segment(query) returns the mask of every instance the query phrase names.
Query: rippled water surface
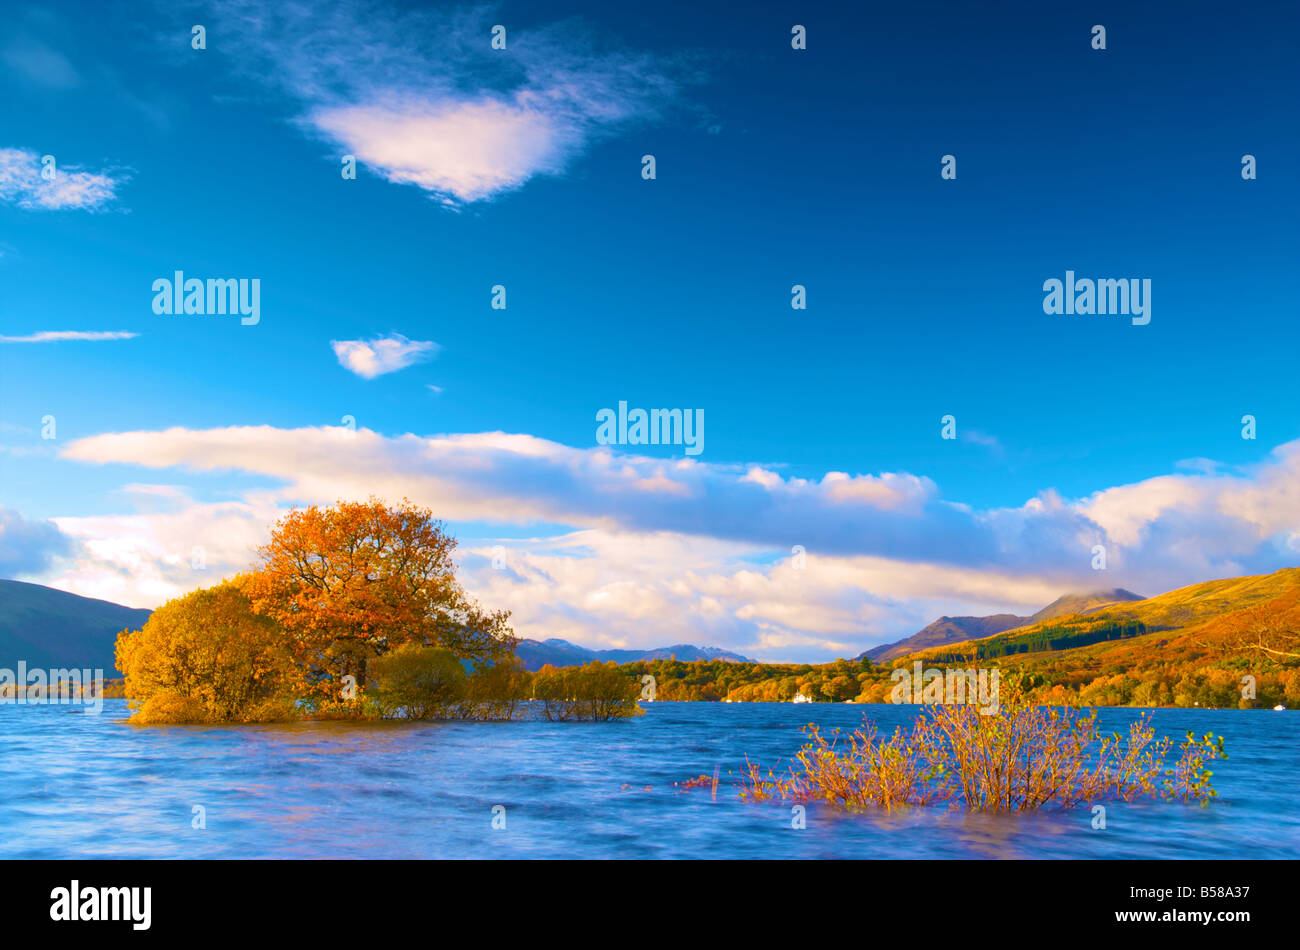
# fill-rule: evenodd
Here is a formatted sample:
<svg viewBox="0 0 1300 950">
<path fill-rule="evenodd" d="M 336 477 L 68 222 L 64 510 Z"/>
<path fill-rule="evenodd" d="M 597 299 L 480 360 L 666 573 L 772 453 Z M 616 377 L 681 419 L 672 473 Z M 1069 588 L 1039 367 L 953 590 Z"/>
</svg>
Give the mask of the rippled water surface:
<svg viewBox="0 0 1300 950">
<path fill-rule="evenodd" d="M 790 807 L 741 803 L 733 784 L 746 754 L 767 766 L 787 757 L 800 745 L 802 723 L 855 728 L 865 714 L 887 728 L 910 719 L 916 707 L 771 704 L 654 703 L 642 718 L 606 723 L 303 724 L 269 727 L 131 727 L 123 701 L 109 701 L 100 717 L 63 707 L 0 707 L 0 857 L 283 858 L 345 857 L 908 858 L 939 857 L 1300 858 L 1300 713 L 1263 711 L 1155 710 L 1156 734 L 1180 737 L 1188 730 L 1223 734 L 1230 759 L 1213 764 L 1220 798 L 1207 808 L 1167 803 L 1107 804 L 1107 829 L 1093 830 L 1090 810 L 999 816 L 970 815 L 943 809 L 847 816 L 811 806 L 805 830 L 792 829 Z M 715 771 L 721 770 L 716 803 L 707 788 L 680 792 L 672 783 Z M 1100 711 L 1104 731 L 1125 731 L 1137 710 Z M 493 807 L 505 806 L 505 830 L 492 829 Z M 205 809 L 206 829 L 192 828 L 195 805 Z"/>
</svg>

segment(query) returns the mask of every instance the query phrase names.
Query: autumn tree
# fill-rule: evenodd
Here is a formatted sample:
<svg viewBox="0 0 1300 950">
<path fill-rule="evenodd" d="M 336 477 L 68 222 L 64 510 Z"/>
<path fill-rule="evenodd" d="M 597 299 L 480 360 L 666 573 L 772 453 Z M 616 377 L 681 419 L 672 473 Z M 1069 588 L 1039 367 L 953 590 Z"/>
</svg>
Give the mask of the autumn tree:
<svg viewBox="0 0 1300 950">
<path fill-rule="evenodd" d="M 364 686 L 367 662 L 404 643 L 445 648 L 460 658 L 476 661 L 512 654 L 516 642 L 508 625 L 509 611 L 488 612 L 468 597 L 455 578 L 452 556 L 456 543 L 430 511 L 405 500 L 392 507 L 373 497 L 367 502 L 339 502 L 331 507 L 312 506 L 291 511 L 273 527 L 270 541 L 258 551 L 261 563 L 248 586 L 254 609 L 275 619 L 293 635 L 308 666 L 315 691 L 336 693 L 345 674 Z"/>
<path fill-rule="evenodd" d="M 244 589 L 249 577 L 241 575 L 210 588 L 197 590 L 158 607 L 139 631 L 121 631 L 116 644 L 117 668 L 124 674 L 126 695 L 134 707 L 133 722 L 202 722 L 261 721 L 291 718 L 303 687 L 298 659 L 294 654 L 291 639 L 274 619 L 254 613 Z"/>
<path fill-rule="evenodd" d="M 845 675 L 838 675 L 822 683 L 820 689 L 823 695 L 836 702 L 843 702 L 854 698 L 858 693 L 860 688 L 858 682 Z"/>
</svg>

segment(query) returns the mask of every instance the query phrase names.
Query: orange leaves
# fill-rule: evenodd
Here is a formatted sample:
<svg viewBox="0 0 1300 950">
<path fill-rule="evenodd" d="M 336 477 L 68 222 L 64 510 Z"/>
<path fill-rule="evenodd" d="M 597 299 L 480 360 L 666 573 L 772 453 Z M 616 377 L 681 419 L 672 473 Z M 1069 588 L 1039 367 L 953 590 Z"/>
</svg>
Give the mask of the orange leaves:
<svg viewBox="0 0 1300 950">
<path fill-rule="evenodd" d="M 460 660 L 487 661 L 511 658 L 515 642 L 505 611 L 487 612 L 467 597 L 454 576 L 453 541 L 429 510 L 405 501 L 392 507 L 374 499 L 292 510 L 275 525 L 255 572 L 172 601 L 155 612 L 143 630 L 119 636 L 116 659 L 126 678 L 127 697 L 142 702 L 136 721 L 249 721 L 298 715 L 301 700 L 351 716 L 361 715 L 359 692 L 364 686 L 368 666 L 406 644 L 417 654 L 430 648 L 460 672 Z M 521 672 L 505 663 L 477 678 L 467 702 L 496 714 L 511 711 L 523 687 Z"/>
<path fill-rule="evenodd" d="M 248 585 L 255 609 L 275 618 L 294 634 L 312 667 L 337 679 L 349 673 L 364 683 L 366 662 L 403 642 L 439 645 L 471 659 L 506 655 L 513 644 L 505 612 L 485 613 L 465 595 L 455 578 L 452 555 L 456 543 L 429 511 L 406 500 L 392 507 L 373 497 L 367 502 L 340 502 L 329 508 L 314 506 L 290 512 L 275 525 L 270 541 L 259 551 L 261 566 Z"/>
</svg>

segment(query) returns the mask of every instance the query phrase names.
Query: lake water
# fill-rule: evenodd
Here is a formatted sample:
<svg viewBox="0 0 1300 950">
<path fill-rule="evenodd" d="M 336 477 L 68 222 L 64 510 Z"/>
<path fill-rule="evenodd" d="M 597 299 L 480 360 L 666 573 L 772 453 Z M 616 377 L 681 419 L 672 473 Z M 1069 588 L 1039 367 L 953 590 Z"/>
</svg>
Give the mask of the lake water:
<svg viewBox="0 0 1300 950">
<path fill-rule="evenodd" d="M 1212 764 L 1220 797 L 1207 807 L 1169 803 L 1109 803 L 1106 830 L 1093 830 L 1090 810 L 993 816 L 929 809 L 849 816 L 811 805 L 804 830 L 792 828 L 790 806 L 741 802 L 733 785 L 746 753 L 767 767 L 797 750 L 804 723 L 855 728 L 866 714 L 888 731 L 914 716 L 916 707 L 886 705 L 653 703 L 641 718 L 605 723 L 304 724 L 232 728 L 127 726 L 125 702 L 110 699 L 99 717 L 64 708 L 0 706 L 0 857 L 245 858 L 609 858 L 1300 858 L 1300 713 L 1269 711 L 1154 710 L 1156 736 L 1212 731 L 1224 735 L 1229 759 Z M 707 788 L 679 791 L 672 783 L 715 772 L 721 770 L 716 803 Z M 1124 732 L 1138 710 L 1102 709 L 1101 729 Z M 492 829 L 494 806 L 504 806 L 505 830 Z M 204 809 L 206 829 L 192 828 L 195 805 Z"/>
</svg>

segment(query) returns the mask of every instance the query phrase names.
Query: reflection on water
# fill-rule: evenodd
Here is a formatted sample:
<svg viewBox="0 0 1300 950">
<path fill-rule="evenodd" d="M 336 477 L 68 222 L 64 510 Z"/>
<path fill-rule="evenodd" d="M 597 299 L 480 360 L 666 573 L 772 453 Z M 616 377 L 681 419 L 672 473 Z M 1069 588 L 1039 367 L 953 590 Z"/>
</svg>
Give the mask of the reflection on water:
<svg viewBox="0 0 1300 950">
<path fill-rule="evenodd" d="M 1220 799 L 1206 808 L 1168 803 L 1107 803 L 1106 830 L 1093 830 L 1091 810 L 1013 815 L 970 814 L 945 807 L 847 816 L 816 806 L 808 808 L 806 829 L 793 829 L 789 805 L 740 803 L 733 788 L 747 753 L 766 767 L 788 757 L 801 743 L 800 726 L 813 720 L 826 727 L 857 727 L 865 713 L 888 731 L 914 714 L 916 707 L 776 704 L 654 703 L 640 719 L 603 723 L 296 724 L 287 726 L 138 728 L 125 725 L 125 703 L 110 700 L 99 718 L 63 708 L 0 706 L 0 857 L 305 858 L 323 857 L 968 858 L 1300 858 L 1300 714 L 1265 711 L 1155 710 L 1156 733 L 1180 738 L 1187 731 L 1223 733 L 1230 758 L 1213 764 Z M 1102 731 L 1125 731 L 1139 710 L 1100 710 Z M 672 784 L 712 772 L 721 771 L 716 803 L 707 788 L 682 791 Z M 505 829 L 491 827 L 495 805 L 505 806 Z M 206 828 L 191 827 L 201 807 Z"/>
</svg>

